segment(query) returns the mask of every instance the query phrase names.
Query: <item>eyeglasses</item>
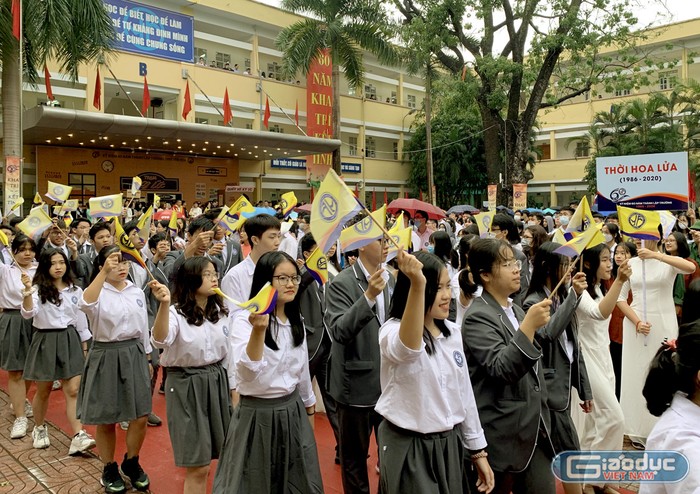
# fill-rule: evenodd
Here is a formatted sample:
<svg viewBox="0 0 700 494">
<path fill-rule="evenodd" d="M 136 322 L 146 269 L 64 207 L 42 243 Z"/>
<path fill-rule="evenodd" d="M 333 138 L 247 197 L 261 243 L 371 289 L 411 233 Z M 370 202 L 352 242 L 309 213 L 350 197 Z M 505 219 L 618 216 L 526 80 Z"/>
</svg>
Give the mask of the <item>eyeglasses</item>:
<svg viewBox="0 0 700 494">
<path fill-rule="evenodd" d="M 291 276 L 292 277 L 285 275 L 280 275 L 278 276 L 273 276 L 272 278 L 277 280 L 280 285 L 285 286 L 291 281 L 294 285 L 299 285 L 301 281 L 301 276 L 297 275 Z"/>
<path fill-rule="evenodd" d="M 517 259 L 513 259 L 501 264 L 502 267 L 506 269 L 520 270 L 522 266 L 522 261 Z"/>
<path fill-rule="evenodd" d="M 218 273 L 214 271 L 208 271 L 202 273 L 202 278 L 207 277 L 211 279 L 214 278 L 218 278 Z"/>
</svg>

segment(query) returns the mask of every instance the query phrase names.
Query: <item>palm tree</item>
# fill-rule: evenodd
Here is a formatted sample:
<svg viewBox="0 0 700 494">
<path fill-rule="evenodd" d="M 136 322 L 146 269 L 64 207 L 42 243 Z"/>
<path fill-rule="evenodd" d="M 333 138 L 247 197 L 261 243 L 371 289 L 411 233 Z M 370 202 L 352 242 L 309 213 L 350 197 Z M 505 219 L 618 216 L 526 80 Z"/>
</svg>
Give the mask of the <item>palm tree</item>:
<svg viewBox="0 0 700 494">
<path fill-rule="evenodd" d="M 333 101 L 331 121 L 333 138 L 340 139 L 340 70 L 342 66 L 349 85 L 357 89 L 361 88 L 364 78 L 364 69 L 361 50 L 365 50 L 375 55 L 381 63 L 389 65 L 397 64 L 399 58 L 396 49 L 389 41 L 392 35 L 388 20 L 379 0 L 282 0 L 282 8 L 308 17 L 289 26 L 281 31 L 276 41 L 276 45 L 283 53 L 282 71 L 285 77 L 290 77 L 300 72 L 307 76 L 312 62 L 324 49 L 329 49 L 332 63 L 332 79 Z M 333 169 L 340 175 L 340 149 L 333 152 Z"/>
<path fill-rule="evenodd" d="M 49 59 L 58 62 L 61 71 L 67 73 L 73 81 L 77 81 L 79 65 L 99 59 L 109 53 L 115 37 L 113 26 L 101 0 L 22 0 L 22 13 L 23 23 L 22 30 L 23 54 L 22 67 L 25 79 L 31 83 L 36 81 L 38 72 Z M 9 0 L 3 0 L 0 4 L 0 62 L 2 66 L 2 94 L 3 144 L 5 156 L 21 156 L 20 96 L 22 88 L 20 82 L 19 41 L 12 35 L 12 17 Z"/>
</svg>

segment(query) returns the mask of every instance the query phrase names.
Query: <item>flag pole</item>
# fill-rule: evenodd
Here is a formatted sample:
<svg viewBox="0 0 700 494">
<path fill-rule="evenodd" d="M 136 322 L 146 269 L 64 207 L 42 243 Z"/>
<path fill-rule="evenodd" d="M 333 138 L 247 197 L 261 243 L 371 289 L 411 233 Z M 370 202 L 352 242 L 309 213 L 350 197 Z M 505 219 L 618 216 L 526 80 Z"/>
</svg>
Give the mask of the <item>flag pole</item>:
<svg viewBox="0 0 700 494">
<path fill-rule="evenodd" d="M 554 296 L 563 283 L 570 274 L 575 266 L 576 266 L 576 261 L 572 262 L 562 278 L 561 278 L 557 284 L 551 292 L 548 298 L 548 299 L 552 300 Z M 581 267 L 582 265 L 582 260 L 583 258 L 581 254 L 579 257 L 581 260 Z"/>
<path fill-rule="evenodd" d="M 391 241 L 397 249 L 401 250 L 400 246 L 393 238 L 386 228 L 373 217 L 371 213 L 366 206 L 365 206 L 356 198 L 357 202 L 362 206 L 363 212 L 364 210 L 378 228 L 380 228 L 389 241 Z"/>
</svg>

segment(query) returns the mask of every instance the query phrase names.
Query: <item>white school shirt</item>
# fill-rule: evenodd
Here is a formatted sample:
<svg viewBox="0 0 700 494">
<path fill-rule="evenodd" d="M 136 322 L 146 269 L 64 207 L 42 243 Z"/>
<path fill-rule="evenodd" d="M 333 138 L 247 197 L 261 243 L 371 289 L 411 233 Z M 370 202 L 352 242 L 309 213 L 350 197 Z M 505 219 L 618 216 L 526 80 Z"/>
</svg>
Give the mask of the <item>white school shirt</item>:
<svg viewBox="0 0 700 494">
<path fill-rule="evenodd" d="M 252 331 L 252 326 L 248 319 L 249 313 L 245 310 L 234 316 L 233 330 L 231 336 L 232 360 L 235 364 L 237 382 L 235 387 L 241 395 L 262 398 L 278 398 L 288 395 L 297 388 L 305 407 L 309 407 L 317 403 L 313 392 L 309 373 L 307 344 L 305 338 L 301 345 L 294 347 L 290 322 L 283 323 L 277 318 L 278 330 L 276 339 L 279 349 L 275 351 L 264 345 L 262 360 L 252 361 L 249 357 L 246 350 Z M 270 318 L 275 317 L 271 313 Z"/>
<path fill-rule="evenodd" d="M 244 302 L 250 299 L 250 293 L 255 266 L 249 255 L 240 263 L 230 269 L 224 276 L 221 282 L 221 290 L 230 297 L 240 302 Z M 228 300 L 224 299 L 230 314 L 232 318 L 242 309 Z"/>
<path fill-rule="evenodd" d="M 120 291 L 106 281 L 96 302 L 90 304 L 86 302 L 83 295 L 79 302 L 79 309 L 86 313 L 93 332 L 94 341 L 103 342 L 113 342 L 141 338 L 146 353 L 152 353 L 149 335 L 146 302 L 144 292 L 126 279 L 126 287 Z"/>
<path fill-rule="evenodd" d="M 448 337 L 441 335 L 434 339 L 435 351 L 431 357 L 425 350 L 425 342 L 421 343 L 421 350 L 411 350 L 399 338 L 400 320 L 392 317 L 380 327 L 379 340 L 381 359 L 380 376 L 382 392 L 375 408 L 377 412 L 390 422 L 402 428 L 424 434 L 448 431 L 458 425 L 463 444 L 470 450 L 484 449 L 488 445 L 480 421 L 462 343 L 460 328 L 449 320 L 444 322 L 452 334 Z"/>
<path fill-rule="evenodd" d="M 81 311 L 78 306 L 80 300 L 82 299 L 83 291 L 80 287 L 73 286 L 69 286 L 59 291 L 59 296 L 61 304 L 58 306 L 50 302 L 42 303 L 38 293 L 32 294 L 32 310 L 28 311 L 21 307 L 20 311 L 23 318 L 28 319 L 33 318 L 32 326 L 40 330 L 59 329 L 66 328 L 71 325 L 75 327 L 79 335 L 82 342 L 89 340 L 92 336 L 88 326 L 86 314 Z"/>
<path fill-rule="evenodd" d="M 5 309 L 9 309 L 20 310 L 23 301 L 23 297 L 22 293 L 25 289 L 24 285 L 21 280 L 22 270 L 15 264 L 10 265 L 6 264 L 0 264 L 0 308 Z M 36 271 L 36 263 L 25 270 L 30 278 L 33 278 Z"/>
<path fill-rule="evenodd" d="M 228 356 L 229 342 L 229 316 L 223 315 L 216 324 L 205 319 L 201 326 L 196 326 L 187 322 L 186 317 L 179 313 L 173 305 L 169 309 L 169 323 L 168 334 L 163 341 L 158 341 L 151 335 L 151 342 L 156 348 L 163 349 L 160 359 L 161 365 L 165 367 L 200 367 L 224 360 Z"/>
<path fill-rule="evenodd" d="M 377 308 L 376 313 L 380 324 L 384 323 L 385 317 L 385 309 L 384 296 L 383 291 L 372 301 L 364 294 L 365 299 L 369 305 L 370 308 L 374 308 L 375 304 Z M 356 262 L 360 268 L 369 283 L 370 275 L 369 273 L 361 261 L 359 257 L 358 257 Z M 389 274 L 386 270 L 386 265 L 381 265 L 385 270 L 382 276 L 385 282 L 388 283 L 389 278 Z"/>
</svg>

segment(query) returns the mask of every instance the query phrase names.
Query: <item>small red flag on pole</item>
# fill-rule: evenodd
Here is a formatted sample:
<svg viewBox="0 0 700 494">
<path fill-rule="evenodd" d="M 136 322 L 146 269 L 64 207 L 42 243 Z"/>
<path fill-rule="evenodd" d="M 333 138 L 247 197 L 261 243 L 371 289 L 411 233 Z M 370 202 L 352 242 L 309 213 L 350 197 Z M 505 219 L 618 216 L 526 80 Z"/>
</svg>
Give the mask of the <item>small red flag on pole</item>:
<svg viewBox="0 0 700 494">
<path fill-rule="evenodd" d="M 384 197 L 384 204 L 388 204 L 388 200 L 387 189 L 385 186 Z"/>
<path fill-rule="evenodd" d="M 423 194 L 422 190 L 420 190 L 419 199 L 421 201 L 423 201 Z"/>
<path fill-rule="evenodd" d="M 47 96 L 49 100 L 53 101 L 55 99 L 52 90 L 50 79 L 50 73 L 46 65 L 45 64 L 44 69 L 45 83 Z"/>
<path fill-rule="evenodd" d="M 373 188 L 372 193 L 372 211 L 374 211 L 377 209 L 376 200 L 376 192 L 375 188 Z"/>
<path fill-rule="evenodd" d="M 263 122 L 265 127 L 269 129 L 269 121 L 271 114 L 269 104 L 269 99 L 270 98 L 266 97 L 266 101 L 264 113 L 264 120 Z"/>
<path fill-rule="evenodd" d="M 21 0 L 12 0 L 11 6 L 12 20 L 13 23 L 12 28 L 12 33 L 14 37 L 18 40 L 20 39 L 21 27 Z"/>
<path fill-rule="evenodd" d="M 360 198 L 359 197 L 358 183 L 355 183 L 354 194 L 356 198 Z"/>
<path fill-rule="evenodd" d="M 146 76 L 144 76 L 144 83 L 142 103 L 141 110 L 142 116 L 148 117 L 148 111 L 150 107 L 150 101 L 151 101 L 149 89 Z"/>
<path fill-rule="evenodd" d="M 408 199 L 409 197 L 408 191 L 405 191 L 405 198 Z"/>
<path fill-rule="evenodd" d="M 96 76 L 94 96 L 93 101 L 93 105 L 96 109 L 101 110 L 101 82 L 99 68 L 98 66 Z"/>
<path fill-rule="evenodd" d="M 184 98 L 183 110 L 182 113 L 183 120 L 186 120 L 189 113 L 191 112 L 192 108 L 190 92 L 189 87 L 189 81 L 187 81 L 186 86 Z"/>
<path fill-rule="evenodd" d="M 295 116 L 295 123 L 298 128 L 299 126 L 299 113 L 298 100 L 296 101 Z"/>
<path fill-rule="evenodd" d="M 232 119 L 232 113 L 229 100 L 228 91 L 226 87 L 225 91 L 223 105 L 223 116 L 224 120 L 223 121 L 225 126 L 228 126 Z"/>
</svg>

